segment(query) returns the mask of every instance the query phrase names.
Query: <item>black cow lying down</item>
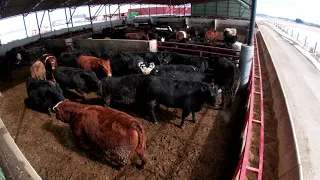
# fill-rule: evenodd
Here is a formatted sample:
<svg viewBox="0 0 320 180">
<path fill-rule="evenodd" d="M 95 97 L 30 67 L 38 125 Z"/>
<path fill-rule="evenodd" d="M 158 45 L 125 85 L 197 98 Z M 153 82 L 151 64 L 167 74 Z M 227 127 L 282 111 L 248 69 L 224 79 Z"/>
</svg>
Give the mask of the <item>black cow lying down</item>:
<svg viewBox="0 0 320 180">
<path fill-rule="evenodd" d="M 141 103 L 146 104 L 152 116 L 153 122 L 157 123 L 154 111 L 154 102 L 157 104 L 161 104 L 171 108 L 178 108 L 182 109 L 182 113 L 181 128 L 183 127 L 185 119 L 192 111 L 192 116 L 193 122 L 196 122 L 195 116 L 195 112 L 199 112 L 202 108 L 205 103 L 215 107 L 218 105 L 218 87 L 212 84 L 196 81 L 192 81 L 180 80 L 162 77 L 153 76 L 149 76 L 142 82 L 138 90 L 137 99 Z"/>
<path fill-rule="evenodd" d="M 101 93 L 101 83 L 92 70 L 85 71 L 81 69 L 77 68 L 69 67 L 58 66 L 54 72 L 54 76 L 56 80 L 60 85 L 63 90 L 73 89 L 75 90 L 82 95 L 83 99 L 86 100 L 86 94 L 89 92 L 94 92 Z"/>
<path fill-rule="evenodd" d="M 106 105 L 108 106 L 111 104 L 115 103 L 126 104 L 130 104 L 135 103 L 136 97 L 136 93 L 137 89 L 141 83 L 147 76 L 140 74 L 132 74 L 134 75 L 129 75 L 121 77 L 108 77 L 104 78 L 101 80 L 102 88 L 102 93 L 100 94 L 99 95 L 105 98 Z"/>
<path fill-rule="evenodd" d="M 153 75 L 165 77 L 177 79 L 195 81 L 201 81 L 205 80 L 205 73 L 201 72 L 199 68 L 189 65 L 164 65 L 162 66 L 155 66 L 155 67 L 150 73 L 150 75 Z"/>
<path fill-rule="evenodd" d="M 36 105 L 40 110 L 47 110 L 47 112 L 51 117 L 52 108 L 59 102 L 65 100 L 65 97 L 63 96 L 63 92 L 60 87 L 59 84 L 54 85 L 52 82 L 36 79 L 35 78 L 29 77 L 26 82 L 27 91 L 28 97 L 32 104 Z"/>
</svg>

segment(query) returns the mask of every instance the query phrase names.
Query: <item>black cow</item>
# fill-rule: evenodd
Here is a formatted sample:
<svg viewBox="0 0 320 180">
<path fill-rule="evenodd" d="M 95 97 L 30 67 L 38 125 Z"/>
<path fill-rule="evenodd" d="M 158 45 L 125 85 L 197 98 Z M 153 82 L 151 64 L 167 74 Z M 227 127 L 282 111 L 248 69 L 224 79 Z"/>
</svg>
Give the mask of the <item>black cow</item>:
<svg viewBox="0 0 320 180">
<path fill-rule="evenodd" d="M 124 104 L 131 104 L 135 102 L 137 89 L 141 83 L 147 76 L 140 74 L 132 74 L 134 75 L 129 75 L 121 77 L 108 77 L 104 78 L 101 80 L 102 88 L 102 93 L 100 94 L 99 95 L 105 98 L 106 105 L 117 103 Z"/>
<path fill-rule="evenodd" d="M 51 117 L 52 108 L 59 102 L 65 100 L 65 97 L 63 96 L 63 92 L 60 87 L 56 82 L 55 86 L 54 83 L 47 81 L 37 79 L 30 77 L 29 77 L 26 82 L 26 83 L 28 98 L 32 104 L 36 105 L 39 109 L 43 110 L 47 110 L 47 112 Z"/>
<path fill-rule="evenodd" d="M 172 53 L 171 58 L 171 62 L 170 60 L 169 64 L 178 64 L 191 65 L 197 67 L 203 72 L 208 69 L 208 61 L 205 59 L 201 57 L 193 55 L 189 55 L 177 53 Z"/>
<path fill-rule="evenodd" d="M 216 57 L 211 59 L 210 64 L 210 68 L 212 68 L 212 70 L 208 70 L 208 73 L 212 73 L 211 78 L 207 75 L 208 80 L 209 79 L 213 79 L 215 84 L 219 86 L 222 90 L 222 103 L 220 108 L 222 109 L 227 108 L 232 106 L 232 103 L 239 88 L 240 84 L 241 77 L 241 73 L 239 69 L 231 62 L 226 58 L 222 57 Z"/>
<path fill-rule="evenodd" d="M 61 54 L 57 61 L 58 61 L 58 65 L 62 66 L 73 67 L 77 67 L 77 59 L 82 55 L 90 56 L 99 57 L 99 54 L 97 52 L 90 50 L 75 50 L 77 51 L 68 52 Z"/>
<path fill-rule="evenodd" d="M 69 67 L 58 66 L 54 72 L 54 76 L 56 80 L 60 85 L 63 90 L 73 89 L 80 93 L 85 101 L 86 97 L 86 93 L 90 92 L 94 92 L 101 93 L 101 83 L 95 74 L 92 70 L 85 71 L 81 69 L 77 68 Z"/>
<path fill-rule="evenodd" d="M 171 55 L 169 53 L 165 52 L 160 52 L 154 53 L 156 52 L 152 52 L 146 51 L 148 52 L 144 52 L 138 53 L 136 54 L 143 58 L 145 62 L 149 64 L 149 63 L 153 62 L 155 65 L 159 65 L 168 64 L 168 63 L 171 59 Z"/>
<path fill-rule="evenodd" d="M 0 74 L 6 78 L 4 79 L 7 79 L 11 84 L 12 80 L 12 72 L 13 62 L 9 59 L 5 57 L 0 57 Z"/>
<path fill-rule="evenodd" d="M 153 75 L 165 77 L 177 79 L 195 81 L 204 81 L 206 77 L 205 73 L 201 71 L 200 70 L 199 68 L 189 65 L 164 65 L 162 66 L 156 66 L 150 73 L 150 75 Z"/>
<path fill-rule="evenodd" d="M 109 59 L 112 71 L 112 75 L 115 76 L 121 76 L 133 74 L 137 74 L 141 73 L 141 71 L 138 65 L 140 62 L 144 62 L 143 58 L 142 58 L 137 54 L 136 53 L 122 52 L 115 53 L 111 52 L 105 52 L 102 56 L 103 59 Z"/>
<path fill-rule="evenodd" d="M 186 117 L 192 112 L 192 118 L 195 123 L 196 121 L 195 116 L 195 112 L 200 111 L 205 103 L 207 103 L 213 106 L 217 106 L 218 102 L 218 87 L 212 84 L 196 81 L 192 81 L 180 80 L 162 77 L 150 76 L 144 80 L 139 87 L 137 94 L 137 99 L 139 102 L 147 105 L 149 110 L 151 113 L 153 121 L 157 123 L 154 111 L 154 102 L 157 104 L 162 104 L 168 107 L 174 108 L 178 108 L 182 109 L 183 113 L 182 114 L 181 126 L 182 128 Z"/>
</svg>

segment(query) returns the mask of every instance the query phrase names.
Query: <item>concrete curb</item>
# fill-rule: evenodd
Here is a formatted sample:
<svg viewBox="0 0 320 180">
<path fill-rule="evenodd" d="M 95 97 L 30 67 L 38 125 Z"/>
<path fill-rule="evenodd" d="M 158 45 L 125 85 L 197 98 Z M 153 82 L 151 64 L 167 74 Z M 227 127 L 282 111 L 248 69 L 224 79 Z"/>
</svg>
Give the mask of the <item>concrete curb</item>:
<svg viewBox="0 0 320 180">
<path fill-rule="evenodd" d="M 303 174 L 300 155 L 298 143 L 296 135 L 295 130 L 294 124 L 292 120 L 292 115 L 289 108 L 287 100 L 287 96 L 284 91 L 281 84 L 282 84 L 277 72 L 277 68 L 274 64 L 268 51 L 268 48 L 264 41 L 263 35 L 260 31 L 259 36 L 263 42 L 259 43 L 266 47 L 263 53 L 264 53 L 265 58 L 270 61 L 266 61 L 267 69 L 270 75 L 269 80 L 273 87 L 272 89 L 273 99 L 275 100 L 273 106 L 275 113 L 275 115 L 278 120 L 278 127 L 279 153 L 279 161 L 278 174 L 279 179 L 284 180 L 303 180 Z M 279 119 L 282 119 L 282 123 L 280 125 Z M 293 147 L 293 149 L 287 149 L 287 147 Z"/>
<path fill-rule="evenodd" d="M 0 120 L 0 165 L 3 170 L 6 177 L 6 179 L 10 179 L 37 180 L 41 180 L 41 178 L 33 168 L 25 157 L 20 150 L 12 138 L 10 134 L 7 130 L 1 119 Z"/>
</svg>

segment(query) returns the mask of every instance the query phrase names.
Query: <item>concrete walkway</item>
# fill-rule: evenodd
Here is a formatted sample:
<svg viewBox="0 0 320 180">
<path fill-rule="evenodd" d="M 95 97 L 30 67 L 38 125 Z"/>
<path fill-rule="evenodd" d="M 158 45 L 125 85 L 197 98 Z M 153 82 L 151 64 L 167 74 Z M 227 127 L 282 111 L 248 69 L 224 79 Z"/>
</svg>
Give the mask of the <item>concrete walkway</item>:
<svg viewBox="0 0 320 180">
<path fill-rule="evenodd" d="M 267 25 L 259 23 L 259 28 L 267 46 L 275 67 L 278 73 L 279 79 L 282 84 L 283 90 L 286 97 L 286 100 L 289 106 L 288 108 L 292 116 L 293 123 L 296 133 L 300 155 L 303 174 L 304 179 L 309 180 L 320 180 L 320 73 L 308 59 L 304 56 L 292 45 Z"/>
</svg>

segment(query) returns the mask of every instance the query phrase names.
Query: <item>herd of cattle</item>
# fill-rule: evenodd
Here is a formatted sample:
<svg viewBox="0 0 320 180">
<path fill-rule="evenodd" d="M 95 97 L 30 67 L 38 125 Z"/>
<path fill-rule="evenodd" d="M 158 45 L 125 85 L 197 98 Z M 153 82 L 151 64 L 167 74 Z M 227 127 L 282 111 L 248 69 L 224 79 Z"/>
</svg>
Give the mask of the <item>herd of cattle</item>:
<svg viewBox="0 0 320 180">
<path fill-rule="evenodd" d="M 109 51 L 99 52 L 87 50 L 74 50 L 74 51 L 56 54 L 44 54 L 33 62 L 30 69 L 31 76 L 27 79 L 26 83 L 28 98 L 33 105 L 51 116 L 54 112 L 57 119 L 69 124 L 73 133 L 82 143 L 87 144 L 96 155 L 115 165 L 122 166 L 129 163 L 132 156 L 136 152 L 142 161 L 141 167 L 145 166 L 148 161 L 146 150 L 146 137 L 142 123 L 126 113 L 118 110 L 119 105 L 136 105 L 141 113 L 147 113 L 153 123 L 158 123 L 154 110 L 161 105 L 171 108 L 178 108 L 182 110 L 181 129 L 183 126 L 186 118 L 191 112 L 193 122 L 196 122 L 195 113 L 200 111 L 206 104 L 217 110 L 223 110 L 231 107 L 240 84 L 240 70 L 227 58 L 215 56 L 205 58 L 188 54 L 182 54 L 168 51 L 131 53 L 127 52 L 113 52 Z M 156 39 L 160 41 L 190 42 L 207 45 L 214 43 L 218 32 L 214 30 L 206 30 L 195 27 L 179 29 L 169 26 L 159 27 L 146 27 L 117 29 L 107 28 L 100 34 L 96 34 L 91 38 L 104 39 Z M 24 61 L 30 61 L 29 53 L 14 48 L 6 53 L 5 57 L 0 59 L 2 66 L 10 81 L 13 67 Z M 241 43 L 237 42 L 237 30 L 228 28 L 223 32 L 225 44 L 220 46 L 240 51 Z M 89 105 L 85 103 L 88 99 L 87 93 L 95 92 L 99 98 L 104 99 L 105 106 Z M 68 96 L 69 92 L 77 93 L 82 98 L 84 103 L 80 103 L 72 96 Z"/>
<path fill-rule="evenodd" d="M 207 59 L 201 57 L 170 52 L 149 52 L 135 53 L 106 51 L 99 57 L 95 57 L 96 51 L 75 51 L 64 53 L 58 58 L 51 54 L 45 54 L 33 62 L 30 71 L 31 75 L 26 82 L 28 98 L 37 107 L 51 114 L 56 112 L 56 118 L 70 125 L 73 133 L 80 141 L 90 146 L 95 154 L 116 165 L 122 166 L 129 163 L 132 156 L 136 152 L 142 161 L 142 168 L 147 164 L 146 137 L 142 123 L 124 112 L 114 109 L 122 104 L 134 104 L 151 118 L 152 122 L 157 123 L 157 118 L 153 110 L 161 105 L 171 108 L 178 108 L 182 110 L 182 117 L 180 126 L 183 127 L 185 119 L 191 112 L 193 122 L 196 122 L 195 113 L 200 111 L 206 103 L 214 109 L 225 109 L 231 106 L 240 84 L 240 71 L 234 64 L 224 57 L 214 57 Z M 80 103 L 65 95 L 67 91 L 74 91 L 82 97 L 85 103 L 89 92 L 95 92 L 99 97 L 104 99 L 105 107 L 96 105 L 88 105 L 84 103 Z"/>
<path fill-rule="evenodd" d="M 242 43 L 238 42 L 237 35 L 237 30 L 234 28 L 226 28 L 222 35 L 217 31 L 213 29 L 198 27 L 200 26 L 195 26 L 189 27 L 188 25 L 185 27 L 178 27 L 174 25 L 160 25 L 146 24 L 140 24 L 135 27 L 128 27 L 112 28 L 108 27 L 102 30 L 102 33 L 97 33 L 92 36 L 92 39 L 126 39 L 143 40 L 147 40 L 156 39 L 157 41 L 168 42 L 173 42 L 193 44 L 226 48 L 237 51 L 241 50 Z M 197 46 L 173 45 L 164 43 L 160 45 L 167 46 L 179 47 L 181 48 L 219 52 L 215 49 L 210 49 L 210 50 Z M 221 54 L 222 53 L 230 55 L 239 56 L 239 53 L 232 51 L 227 50 L 223 52 L 219 50 Z M 220 44 L 216 43 L 217 37 L 223 37 L 224 43 Z"/>
</svg>

